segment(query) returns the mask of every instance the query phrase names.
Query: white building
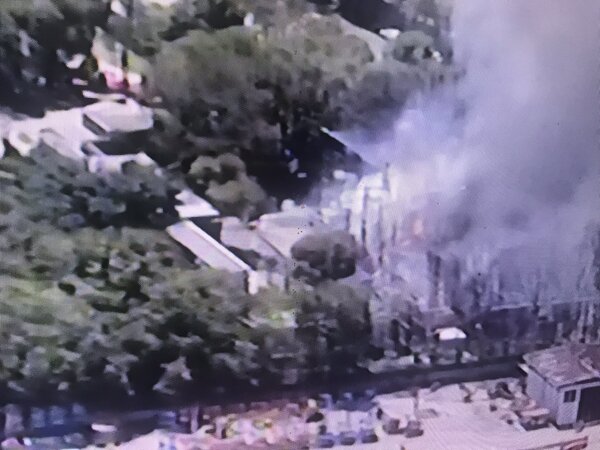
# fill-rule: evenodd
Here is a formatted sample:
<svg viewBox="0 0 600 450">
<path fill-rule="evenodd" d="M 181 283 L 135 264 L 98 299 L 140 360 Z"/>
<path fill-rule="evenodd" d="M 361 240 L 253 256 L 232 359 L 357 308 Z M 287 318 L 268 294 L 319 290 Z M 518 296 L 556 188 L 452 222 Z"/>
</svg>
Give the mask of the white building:
<svg viewBox="0 0 600 450">
<path fill-rule="evenodd" d="M 109 101 L 101 101 L 82 108 L 74 108 L 65 110 L 47 111 L 42 118 L 28 118 L 12 121 L 7 127 L 6 136 L 9 143 L 23 156 L 29 156 L 31 150 L 41 143 L 45 143 L 64 156 L 78 160 L 85 159 L 85 155 L 82 151 L 82 146 L 87 143 L 98 139 L 99 135 L 113 132 L 122 133 L 145 130 L 153 127 L 153 118 L 151 109 L 144 107 L 133 100 L 128 99 L 122 103 Z"/>
<path fill-rule="evenodd" d="M 572 426 L 576 421 L 591 422 L 600 421 L 600 364 L 600 344 L 587 344 L 571 343 L 563 346 L 530 353 L 524 356 L 528 373 L 527 380 L 527 394 L 541 406 L 549 410 L 552 418 L 559 427 L 565 427 Z"/>
<path fill-rule="evenodd" d="M 154 120 L 151 109 L 143 106 L 131 99 L 127 99 L 123 102 L 101 101 L 83 108 L 83 122 L 84 126 L 97 135 L 102 135 L 115 132 L 124 133 L 147 130 L 153 127 Z"/>
</svg>

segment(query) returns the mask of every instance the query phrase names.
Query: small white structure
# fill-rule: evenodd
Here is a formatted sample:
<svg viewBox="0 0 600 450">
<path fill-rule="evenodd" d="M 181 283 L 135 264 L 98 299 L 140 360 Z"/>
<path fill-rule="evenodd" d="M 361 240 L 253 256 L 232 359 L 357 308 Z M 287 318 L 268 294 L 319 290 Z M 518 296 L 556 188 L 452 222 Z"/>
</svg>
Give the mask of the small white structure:
<svg viewBox="0 0 600 450">
<path fill-rule="evenodd" d="M 434 336 L 440 349 L 449 352 L 460 350 L 462 351 L 466 350 L 466 339 L 467 337 L 465 333 L 462 329 L 455 327 L 444 327 L 434 330 Z"/>
<path fill-rule="evenodd" d="M 393 28 L 384 28 L 386 29 L 381 29 L 379 32 L 380 35 L 389 40 L 393 40 L 397 38 L 400 34 L 401 33 L 399 29 Z"/>
<path fill-rule="evenodd" d="M 18 120 L 11 123 L 7 133 L 7 142 L 23 156 L 30 156 L 31 150 L 43 143 L 63 156 L 76 160 L 86 160 L 90 172 L 113 171 L 120 171 L 123 164 L 127 162 L 135 162 L 144 166 L 152 166 L 156 163 L 144 153 L 121 155 L 106 155 L 95 143 L 99 134 L 114 132 L 127 133 L 152 128 L 153 120 L 151 110 L 140 105 L 135 101 L 128 99 L 122 103 L 107 101 L 101 101 L 83 108 L 75 108 L 67 110 L 48 111 L 43 118 Z"/>
<path fill-rule="evenodd" d="M 70 70 L 75 70 L 80 68 L 84 62 L 86 58 L 86 55 L 78 53 L 65 60 L 64 62 L 67 68 L 72 69 Z"/>
<path fill-rule="evenodd" d="M 435 331 L 435 335 L 436 335 L 440 342 L 460 342 L 466 340 L 466 335 L 463 330 L 456 327 L 446 327 L 444 328 L 440 328 Z"/>
<path fill-rule="evenodd" d="M 39 133 L 28 133 L 24 130 L 21 130 L 13 128 L 8 133 L 7 140 L 11 147 L 18 151 L 22 156 L 28 156 L 33 148 L 35 148 L 39 143 Z"/>
<path fill-rule="evenodd" d="M 187 248 L 199 259 L 211 267 L 234 273 L 239 272 L 250 272 L 252 268 L 215 239 L 191 221 L 185 220 L 167 228 L 167 232 L 177 241 Z"/>
<path fill-rule="evenodd" d="M 185 219 L 203 217 L 218 217 L 220 214 L 209 202 L 193 193 L 191 190 L 185 190 L 176 195 L 176 199 L 183 204 L 176 206 L 176 209 L 180 218 Z"/>
<path fill-rule="evenodd" d="M 278 251 L 262 238 L 256 230 L 249 227 L 236 217 L 224 217 L 219 220 L 222 226 L 220 239 L 226 246 L 236 248 L 245 251 L 253 251 L 259 254 L 263 259 L 281 260 L 282 258 Z"/>
<path fill-rule="evenodd" d="M 600 421 L 600 353 L 600 344 L 589 344 L 571 343 L 562 346 L 530 353 L 524 356 L 528 371 L 527 382 L 527 394 L 541 406 L 549 410 L 553 419 L 559 427 L 565 427 L 572 426 L 576 421 L 591 422 Z"/>
<path fill-rule="evenodd" d="M 255 19 L 254 14 L 250 13 L 248 13 L 244 18 L 243 22 L 245 27 L 253 27 L 255 24 Z"/>
<path fill-rule="evenodd" d="M 101 135 L 112 132 L 129 132 L 145 130 L 152 128 L 153 124 L 153 117 L 151 109 L 143 106 L 130 98 L 122 102 L 101 101 L 83 108 L 83 122 L 86 127 L 96 134 Z"/>
<path fill-rule="evenodd" d="M 147 5 L 148 6 L 156 6 L 164 8 L 168 8 L 173 6 L 180 0 L 143 0 L 143 3 Z"/>
</svg>

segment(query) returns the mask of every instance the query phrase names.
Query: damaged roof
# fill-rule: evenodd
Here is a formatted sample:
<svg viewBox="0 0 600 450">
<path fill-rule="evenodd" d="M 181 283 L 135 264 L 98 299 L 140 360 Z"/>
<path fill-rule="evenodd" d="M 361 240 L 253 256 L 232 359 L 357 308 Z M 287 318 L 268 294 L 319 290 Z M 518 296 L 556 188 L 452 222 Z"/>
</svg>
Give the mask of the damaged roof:
<svg viewBox="0 0 600 450">
<path fill-rule="evenodd" d="M 571 343 L 566 345 L 529 353 L 524 356 L 524 361 L 550 384 L 555 387 L 560 387 L 586 381 L 600 377 L 600 345 L 594 344 Z"/>
</svg>

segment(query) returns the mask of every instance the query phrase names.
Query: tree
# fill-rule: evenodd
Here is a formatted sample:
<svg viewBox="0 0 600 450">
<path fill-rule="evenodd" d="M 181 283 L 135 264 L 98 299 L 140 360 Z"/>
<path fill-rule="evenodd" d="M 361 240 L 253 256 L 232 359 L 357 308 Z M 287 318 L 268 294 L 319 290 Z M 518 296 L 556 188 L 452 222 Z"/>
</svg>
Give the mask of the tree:
<svg viewBox="0 0 600 450">
<path fill-rule="evenodd" d="M 280 171 L 278 190 L 283 191 L 282 186 L 292 186 L 296 192 L 306 192 L 306 185 L 330 175 L 330 168 L 341 162 L 330 155 L 345 152 L 326 146 L 320 138 L 322 126 L 331 129 L 380 124 L 394 116 L 390 111 L 399 109 L 415 91 L 431 85 L 443 75 L 446 69 L 431 57 L 435 44 L 423 33 L 409 32 L 400 36 L 397 43 L 389 43 L 378 36 L 356 27 L 336 14 L 314 15 L 315 5 L 305 0 L 290 2 L 252 2 L 237 0 L 222 3 L 230 10 L 241 16 L 254 13 L 257 26 L 230 26 L 216 30 L 202 29 L 190 30 L 180 38 L 164 43 L 154 58 L 148 78 L 147 98 L 162 97 L 167 108 L 180 118 L 183 125 L 194 135 L 212 139 L 225 139 L 232 142 L 252 175 L 265 187 L 272 183 L 271 169 Z M 307 174 L 305 179 L 285 166 L 294 160 L 298 163 L 298 171 Z M 213 146 L 212 153 L 203 154 L 212 158 L 220 152 L 230 152 L 231 148 Z M 328 158 L 335 163 L 326 165 Z"/>
<path fill-rule="evenodd" d="M 407 31 L 401 34 L 394 40 L 393 56 L 400 61 L 405 62 L 417 62 L 424 59 L 431 58 L 434 45 L 434 41 L 432 37 L 420 31 Z"/>
<path fill-rule="evenodd" d="M 334 231 L 320 234 L 311 234 L 304 237 L 294 244 L 291 250 L 292 257 L 296 260 L 306 264 L 312 269 L 318 271 L 321 277 L 335 279 L 343 278 L 353 275 L 356 269 L 356 262 L 358 255 L 357 245 L 353 236 L 346 232 L 342 231 Z"/>
<path fill-rule="evenodd" d="M 69 55 L 76 53 L 88 54 L 90 50 L 95 26 L 104 26 L 108 18 L 107 14 L 109 3 L 105 0 L 23 0 L 16 2 L 3 2 L 0 6 L 0 50 L 11 59 L 13 74 L 20 80 L 23 74 L 22 67 L 27 64 L 32 67 L 37 67 L 40 75 L 45 77 L 48 86 L 59 80 L 60 73 L 66 70 L 59 62 L 57 50 L 66 50 Z M 31 39 L 34 49 L 31 55 L 19 53 L 20 32 L 26 33 Z"/>
<path fill-rule="evenodd" d="M 32 206 L 27 213 L 32 218 L 38 219 L 42 217 L 53 224 L 66 229 L 79 227 L 84 224 L 100 227 L 111 225 L 119 226 L 123 225 L 159 227 L 172 223 L 177 217 L 175 196 L 186 184 L 176 177 L 162 179 L 155 174 L 153 169 L 130 163 L 125 164 L 122 172 L 112 173 L 106 177 L 86 172 L 81 164 L 60 155 L 52 151 L 34 149 L 30 157 L 25 158 L 15 154 L 0 160 L 0 169 L 15 176 L 15 180 L 6 188 L 18 190 L 15 194 Z M 13 207 L 19 207 L 16 203 Z"/>
<path fill-rule="evenodd" d="M 254 181 L 246 176 L 242 176 L 241 178 L 228 181 L 221 185 L 213 182 L 206 191 L 207 198 L 213 202 L 217 208 L 225 214 L 234 215 L 239 217 L 246 221 L 257 217 L 261 214 L 272 211 L 273 205 L 262 188 Z"/>
<path fill-rule="evenodd" d="M 340 373 L 355 368 L 368 343 L 369 319 L 364 313 L 369 294 L 334 281 L 354 273 L 357 246 L 349 235 L 334 233 L 310 237 L 293 249 L 295 259 L 315 276 L 310 287 L 295 279 L 292 294 L 273 289 L 252 297 L 245 293 L 243 277 L 193 265 L 162 229 L 176 219 L 174 194 L 185 187 L 184 180 L 225 212 L 249 219 L 272 208 L 272 200 L 254 177 L 261 166 L 272 177 L 273 167 L 284 167 L 296 158 L 300 170 L 315 180 L 325 176 L 319 128 L 364 123 L 382 109 L 397 107 L 439 69 L 425 51 L 431 45 L 411 44 L 406 34 L 393 48 L 374 35 L 366 34 L 335 14 L 309 14 L 331 10 L 304 0 L 274 2 L 267 0 L 180 1 L 174 8 L 135 7 L 127 19 L 111 16 L 108 0 L 26 0 L 0 3 L 0 49 L 16 64 L 2 69 L 3 79 L 22 73 L 19 63 L 41 63 L 43 75 L 56 76 L 55 49 L 88 54 L 96 25 L 111 32 L 129 48 L 148 57 L 152 64 L 147 100 L 160 94 L 172 120 L 154 134 L 154 145 L 169 163 L 177 161 L 186 178 L 170 170 L 159 176 L 153 170 L 129 163 L 122 172 L 103 176 L 87 173 L 81 164 L 37 148 L 30 159 L 11 154 L 0 160 L 2 196 L 0 200 L 0 318 L 0 379 L 17 387 L 68 384 L 73 393 L 100 386 L 132 393 L 156 389 L 174 393 L 190 378 L 214 387 L 241 380 L 281 383 L 286 373 L 315 373 L 314 361 Z M 19 30 L 26 30 L 40 50 L 29 61 L 18 56 Z M 299 179 L 297 173 L 281 170 L 282 183 Z M 240 26 L 250 12 L 257 26 Z M 283 326 L 291 314 L 298 326 Z"/>
</svg>

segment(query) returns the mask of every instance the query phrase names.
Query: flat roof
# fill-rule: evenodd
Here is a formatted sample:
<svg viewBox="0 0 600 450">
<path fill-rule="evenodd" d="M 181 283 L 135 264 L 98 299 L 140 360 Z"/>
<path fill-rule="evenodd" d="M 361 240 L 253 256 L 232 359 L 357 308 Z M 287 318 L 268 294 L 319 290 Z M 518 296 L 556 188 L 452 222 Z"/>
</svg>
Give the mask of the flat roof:
<svg viewBox="0 0 600 450">
<path fill-rule="evenodd" d="M 275 213 L 264 214 L 258 220 L 254 222 L 256 232 L 260 237 L 279 253 L 287 258 L 291 258 L 291 249 L 295 243 L 305 236 L 310 234 L 331 231 L 331 227 L 323 223 L 318 212 L 312 208 L 308 207 L 296 207 L 287 211 L 283 211 Z"/>
<path fill-rule="evenodd" d="M 524 360 L 530 368 L 534 370 L 545 380 L 554 387 L 560 387 L 600 378 L 600 345 L 594 344 L 571 343 L 569 344 L 529 353 L 524 356 Z"/>
<path fill-rule="evenodd" d="M 105 101 L 98 102 L 83 108 L 84 119 L 86 118 L 102 128 L 106 132 L 130 132 L 150 129 L 153 125 L 153 119 L 151 110 L 128 98 L 124 103 Z"/>
<path fill-rule="evenodd" d="M 193 193 L 191 190 L 186 189 L 177 194 L 176 199 L 180 201 L 182 204 L 177 206 L 176 208 L 181 218 L 184 219 L 202 217 L 216 217 L 220 215 L 219 211 L 214 208 L 209 202 Z"/>
</svg>

